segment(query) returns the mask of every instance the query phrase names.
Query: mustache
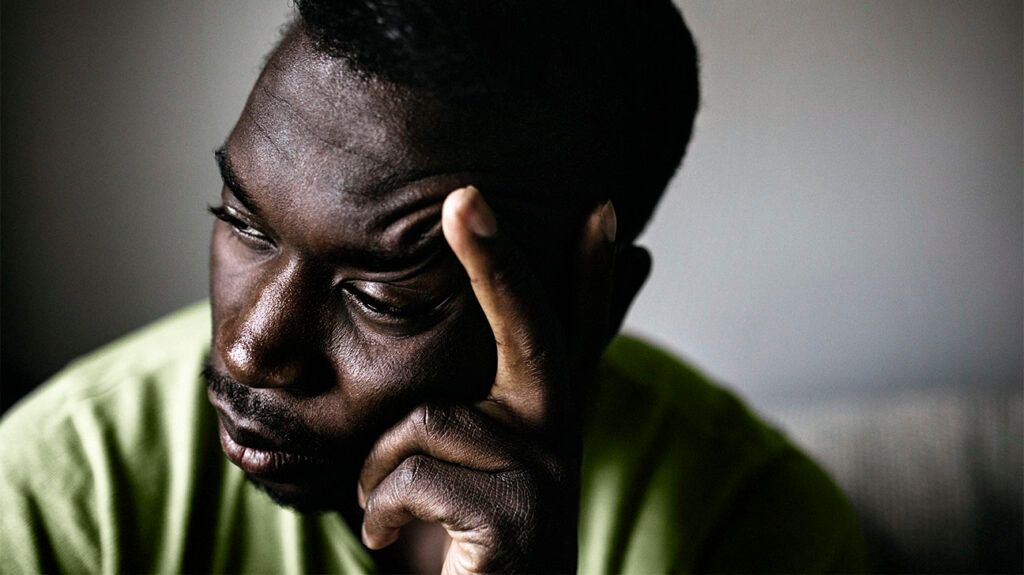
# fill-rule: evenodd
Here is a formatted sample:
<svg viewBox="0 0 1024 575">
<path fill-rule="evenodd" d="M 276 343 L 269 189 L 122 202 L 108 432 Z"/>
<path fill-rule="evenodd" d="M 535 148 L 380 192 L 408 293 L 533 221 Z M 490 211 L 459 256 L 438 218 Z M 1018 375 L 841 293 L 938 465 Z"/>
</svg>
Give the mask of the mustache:
<svg viewBox="0 0 1024 575">
<path fill-rule="evenodd" d="M 229 376 L 216 370 L 211 364 L 207 363 L 201 373 L 206 381 L 208 389 L 226 403 L 232 412 L 255 422 L 265 429 L 272 431 L 277 438 L 290 444 L 303 446 L 304 451 L 312 453 L 320 453 L 324 451 L 324 440 L 320 435 L 300 424 L 300 420 L 290 409 L 258 391 L 235 380 Z"/>
</svg>

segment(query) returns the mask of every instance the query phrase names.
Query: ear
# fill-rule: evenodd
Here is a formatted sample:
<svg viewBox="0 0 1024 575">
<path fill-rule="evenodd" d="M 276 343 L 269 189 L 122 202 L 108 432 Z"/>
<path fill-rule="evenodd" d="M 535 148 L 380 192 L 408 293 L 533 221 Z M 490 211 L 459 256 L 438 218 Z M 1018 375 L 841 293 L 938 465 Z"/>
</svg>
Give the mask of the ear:
<svg viewBox="0 0 1024 575">
<path fill-rule="evenodd" d="M 648 249 L 634 245 L 629 245 L 621 249 L 616 256 L 615 264 L 609 321 L 609 341 L 619 332 L 625 317 L 633 301 L 649 276 L 652 268 L 652 259 Z"/>
</svg>

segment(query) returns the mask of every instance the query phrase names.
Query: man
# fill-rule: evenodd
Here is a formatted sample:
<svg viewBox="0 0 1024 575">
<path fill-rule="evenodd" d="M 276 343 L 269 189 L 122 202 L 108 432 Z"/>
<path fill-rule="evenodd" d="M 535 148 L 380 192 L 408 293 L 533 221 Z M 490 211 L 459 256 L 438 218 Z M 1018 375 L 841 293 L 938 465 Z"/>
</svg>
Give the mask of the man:
<svg viewBox="0 0 1024 575">
<path fill-rule="evenodd" d="M 235 571 L 656 572 L 746 570 L 826 571 L 860 568 L 859 534 L 846 502 L 822 472 L 727 394 L 665 355 L 633 339 L 612 340 L 651 267 L 649 254 L 633 244 L 686 149 L 697 101 L 695 50 L 680 17 L 667 0 L 635 3 L 299 2 L 300 15 L 271 55 L 235 128 L 216 155 L 224 183 L 211 245 L 211 298 L 73 365 L 12 413 L 2 427 L 3 566 L 5 571 Z"/>
</svg>

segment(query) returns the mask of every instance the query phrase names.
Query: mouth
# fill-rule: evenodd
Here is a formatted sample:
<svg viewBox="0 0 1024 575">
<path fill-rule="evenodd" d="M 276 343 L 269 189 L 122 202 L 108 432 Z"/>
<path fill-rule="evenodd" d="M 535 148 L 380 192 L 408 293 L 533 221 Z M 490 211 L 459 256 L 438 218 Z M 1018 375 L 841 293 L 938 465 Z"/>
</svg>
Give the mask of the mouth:
<svg viewBox="0 0 1024 575">
<path fill-rule="evenodd" d="M 219 437 L 222 449 L 229 460 L 252 478 L 266 483 L 281 484 L 300 483 L 311 476 L 311 472 L 326 467 L 329 462 L 322 454 L 310 451 L 311 447 L 297 448 L 290 444 L 270 427 L 252 418 L 237 416 L 224 399 L 210 392 L 210 399 L 218 415 Z"/>
<path fill-rule="evenodd" d="M 271 483 L 290 483 L 308 475 L 311 469 L 326 466 L 328 462 L 325 458 L 291 451 L 275 441 L 246 428 L 234 427 L 222 416 L 219 423 L 220 440 L 223 451 L 231 462 L 252 477 Z"/>
<path fill-rule="evenodd" d="M 222 393 L 211 385 L 207 396 L 217 415 L 219 438 L 222 450 L 231 463 L 242 470 L 250 482 L 280 505 L 304 512 L 312 512 L 345 508 L 347 504 L 339 485 L 354 484 L 363 459 L 354 455 L 346 457 L 349 453 L 363 453 L 353 449 L 352 441 L 341 438 L 328 440 L 298 425 L 298 421 L 285 409 L 242 398 L 233 397 L 229 390 Z"/>
</svg>

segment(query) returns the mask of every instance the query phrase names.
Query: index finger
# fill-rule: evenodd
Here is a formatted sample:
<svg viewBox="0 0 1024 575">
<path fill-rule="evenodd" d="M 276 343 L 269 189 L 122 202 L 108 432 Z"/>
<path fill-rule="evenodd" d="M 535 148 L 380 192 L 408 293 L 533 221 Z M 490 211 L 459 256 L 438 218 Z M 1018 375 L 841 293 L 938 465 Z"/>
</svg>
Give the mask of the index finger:
<svg viewBox="0 0 1024 575">
<path fill-rule="evenodd" d="M 573 337 L 581 342 L 565 342 L 564 326 L 559 325 L 552 310 L 545 305 L 548 297 L 507 240 L 499 231 L 496 217 L 478 190 L 470 187 L 453 191 L 445 201 L 442 218 L 442 228 L 447 241 L 466 270 L 475 294 L 491 327 L 497 345 L 498 361 L 496 377 L 489 399 L 503 407 L 518 419 L 533 426 L 543 426 L 550 420 L 554 406 L 566 404 L 572 398 L 552 396 L 574 396 L 568 372 L 581 364 L 580 351 L 594 348 L 589 342 L 603 339 L 605 334 L 573 332 Z M 600 330 L 606 325 L 607 303 L 610 285 L 615 233 L 615 212 L 610 203 L 600 205 L 587 219 L 577 275 L 577 292 L 573 296 L 577 303 L 572 324 L 577 328 L 587 324 Z M 579 315 L 595 315 L 586 322 L 581 322 Z"/>
<path fill-rule="evenodd" d="M 453 191 L 445 201 L 442 214 L 442 229 L 447 241 L 466 271 L 475 295 L 492 330 L 497 347 L 497 369 L 494 384 L 488 399 L 513 417 L 530 426 L 543 426 L 548 420 L 552 388 L 545 375 L 551 371 L 548 360 L 558 345 L 553 316 L 544 306 L 535 278 L 528 273 L 520 259 L 499 229 L 496 217 L 478 190 L 471 186 Z"/>
</svg>

